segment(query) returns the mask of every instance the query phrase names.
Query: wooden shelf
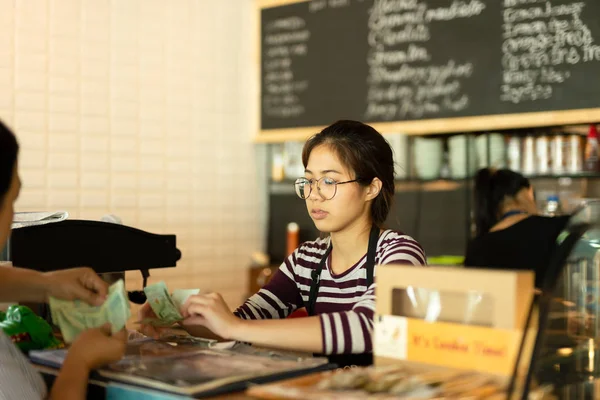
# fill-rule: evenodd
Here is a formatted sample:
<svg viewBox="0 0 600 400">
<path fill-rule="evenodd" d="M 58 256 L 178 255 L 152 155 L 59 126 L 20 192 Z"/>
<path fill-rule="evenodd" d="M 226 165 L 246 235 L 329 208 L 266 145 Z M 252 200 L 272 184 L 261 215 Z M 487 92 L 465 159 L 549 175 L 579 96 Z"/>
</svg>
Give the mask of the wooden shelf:
<svg viewBox="0 0 600 400">
<path fill-rule="evenodd" d="M 396 181 L 395 187 L 397 191 L 420 191 L 418 190 L 427 191 L 453 191 L 462 188 L 468 180 L 466 179 L 455 180 L 449 179 L 438 179 L 434 180 L 410 180 Z"/>
<path fill-rule="evenodd" d="M 535 180 L 540 179 L 558 179 L 562 178 L 581 179 L 600 179 L 600 172 L 584 172 L 580 173 L 570 173 L 551 175 L 524 175 L 529 179 Z"/>
<path fill-rule="evenodd" d="M 492 132 L 501 130 L 552 127 L 568 125 L 580 125 L 579 130 L 583 135 L 585 125 L 600 120 L 600 108 L 538 112 L 530 113 L 464 117 L 371 123 L 364 121 L 382 133 L 403 133 L 409 135 L 425 135 L 462 133 L 483 131 Z M 255 143 L 275 143 L 289 141 L 303 141 L 323 129 L 325 126 L 286 128 L 265 130 L 261 129 L 254 139 Z"/>
</svg>

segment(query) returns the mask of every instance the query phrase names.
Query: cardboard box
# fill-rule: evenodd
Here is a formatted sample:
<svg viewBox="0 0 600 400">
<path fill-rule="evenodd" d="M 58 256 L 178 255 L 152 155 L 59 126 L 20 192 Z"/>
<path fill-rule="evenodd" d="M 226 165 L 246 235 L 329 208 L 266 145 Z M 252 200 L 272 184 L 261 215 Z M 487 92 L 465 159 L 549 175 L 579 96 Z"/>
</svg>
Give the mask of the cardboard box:
<svg viewBox="0 0 600 400">
<path fill-rule="evenodd" d="M 510 376 L 513 371 L 526 320 L 534 293 L 534 273 L 530 271 L 518 271 L 471 269 L 452 267 L 423 267 L 392 265 L 384 265 L 377 268 L 376 313 L 374 324 L 374 360 L 376 365 L 383 365 L 400 361 L 430 367 L 473 369 L 498 376 Z"/>
<path fill-rule="evenodd" d="M 385 265 L 377 267 L 376 313 L 380 315 L 396 315 L 432 321 L 433 317 L 439 322 L 462 323 L 504 329 L 521 329 L 528 313 L 534 291 L 534 273 L 530 271 L 491 270 L 454 267 L 421 267 L 398 265 Z M 435 299 L 439 299 L 439 315 L 435 315 Z"/>
</svg>

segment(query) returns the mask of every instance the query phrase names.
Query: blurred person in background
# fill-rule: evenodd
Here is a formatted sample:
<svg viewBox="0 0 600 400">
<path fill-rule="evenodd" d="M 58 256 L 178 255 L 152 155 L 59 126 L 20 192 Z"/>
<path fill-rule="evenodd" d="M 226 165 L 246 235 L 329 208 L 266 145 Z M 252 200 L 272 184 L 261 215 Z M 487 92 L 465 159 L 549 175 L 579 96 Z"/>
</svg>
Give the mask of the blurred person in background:
<svg viewBox="0 0 600 400">
<path fill-rule="evenodd" d="M 506 169 L 483 168 L 476 173 L 474 193 L 475 197 L 475 211 L 476 237 L 469 242 L 464 263 L 468 267 L 476 267 L 525 270 L 534 270 L 536 275 L 535 283 L 538 288 L 542 285 L 558 235 L 565 228 L 570 216 L 547 217 L 539 215 L 534 198 L 533 188 L 528 179 L 519 173 Z"/>
</svg>

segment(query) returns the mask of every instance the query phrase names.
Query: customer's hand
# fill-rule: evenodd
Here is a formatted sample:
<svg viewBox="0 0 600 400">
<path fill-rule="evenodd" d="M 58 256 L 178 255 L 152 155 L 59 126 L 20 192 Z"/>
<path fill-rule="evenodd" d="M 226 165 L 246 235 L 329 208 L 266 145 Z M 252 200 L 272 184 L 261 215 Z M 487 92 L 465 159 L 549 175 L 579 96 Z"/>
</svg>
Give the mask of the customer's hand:
<svg viewBox="0 0 600 400">
<path fill-rule="evenodd" d="M 235 339 L 235 333 L 242 321 L 232 313 L 220 294 L 216 293 L 209 293 L 207 294 L 199 294 L 190 296 L 184 304 L 182 308 L 182 314 L 185 319 L 183 322 L 184 326 L 196 325 L 200 325 L 204 326 L 217 335 L 225 339 Z"/>
<path fill-rule="evenodd" d="M 45 273 L 43 279 L 46 300 L 51 297 L 67 300 L 74 300 L 79 299 L 91 305 L 100 306 L 105 301 L 108 290 L 108 284 L 101 279 L 95 271 L 90 268 L 74 268 L 72 269 L 60 270 Z"/>
<path fill-rule="evenodd" d="M 127 342 L 127 333 L 125 329 L 111 335 L 111 328 L 110 324 L 106 324 L 98 328 L 89 329 L 81 333 L 74 342 L 68 352 L 67 359 L 70 362 L 75 363 L 82 368 L 86 368 L 89 371 L 110 363 L 118 361 L 124 356 Z"/>
</svg>

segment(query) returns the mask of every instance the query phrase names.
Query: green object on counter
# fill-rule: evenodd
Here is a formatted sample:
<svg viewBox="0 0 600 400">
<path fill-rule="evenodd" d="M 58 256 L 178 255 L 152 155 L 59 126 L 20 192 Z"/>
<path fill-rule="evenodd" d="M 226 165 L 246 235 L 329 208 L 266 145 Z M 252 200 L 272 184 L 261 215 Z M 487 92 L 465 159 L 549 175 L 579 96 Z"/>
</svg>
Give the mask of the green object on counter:
<svg viewBox="0 0 600 400">
<path fill-rule="evenodd" d="M 11 305 L 5 313 L 0 313 L 0 327 L 13 343 L 23 351 L 57 348 L 62 347 L 62 343 L 54 336 L 51 326 L 42 318 L 37 315 L 28 307 L 19 305 Z"/>
<path fill-rule="evenodd" d="M 433 265 L 448 265 L 452 266 L 463 265 L 464 261 L 464 256 L 443 255 L 443 256 L 428 257 L 428 264 Z"/>
</svg>

